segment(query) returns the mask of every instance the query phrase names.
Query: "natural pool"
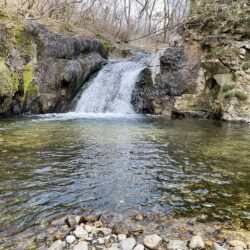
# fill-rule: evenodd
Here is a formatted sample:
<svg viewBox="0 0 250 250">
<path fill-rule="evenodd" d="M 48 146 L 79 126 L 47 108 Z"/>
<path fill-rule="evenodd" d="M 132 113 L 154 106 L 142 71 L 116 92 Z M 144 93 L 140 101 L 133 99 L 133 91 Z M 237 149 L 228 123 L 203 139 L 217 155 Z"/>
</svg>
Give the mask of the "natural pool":
<svg viewBox="0 0 250 250">
<path fill-rule="evenodd" d="M 30 234 L 42 232 L 44 222 L 55 217 L 69 213 L 77 213 L 87 207 L 97 211 L 105 211 L 110 210 L 125 213 L 132 209 L 139 209 L 145 213 L 154 211 L 164 213 L 192 215 L 205 214 L 211 219 L 226 220 L 240 218 L 245 226 L 249 223 L 250 215 L 250 126 L 241 124 L 233 124 L 214 121 L 182 120 L 169 120 L 158 118 L 139 117 L 135 118 L 123 117 L 112 117 L 71 119 L 48 116 L 34 118 L 4 119 L 0 120 L 0 243 L 6 246 L 14 239 L 25 237 Z"/>
</svg>

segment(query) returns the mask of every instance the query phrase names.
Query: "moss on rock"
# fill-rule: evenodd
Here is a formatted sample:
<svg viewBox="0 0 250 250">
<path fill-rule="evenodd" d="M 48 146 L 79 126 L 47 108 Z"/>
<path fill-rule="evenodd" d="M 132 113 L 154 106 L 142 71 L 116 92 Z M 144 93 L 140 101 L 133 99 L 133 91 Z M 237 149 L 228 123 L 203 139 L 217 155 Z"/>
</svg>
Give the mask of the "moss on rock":
<svg viewBox="0 0 250 250">
<path fill-rule="evenodd" d="M 23 86 L 24 94 L 25 94 L 31 83 L 33 79 L 34 71 L 34 69 L 31 63 L 30 63 L 26 65 L 24 70 L 23 71 L 22 75 L 23 79 Z"/>
<path fill-rule="evenodd" d="M 18 87 L 16 79 L 16 75 L 11 72 L 11 71 L 2 59 L 0 57 L 0 113 L 4 113 L 8 111 L 9 108 L 12 101 L 12 98 L 17 90 L 18 90 Z"/>
</svg>

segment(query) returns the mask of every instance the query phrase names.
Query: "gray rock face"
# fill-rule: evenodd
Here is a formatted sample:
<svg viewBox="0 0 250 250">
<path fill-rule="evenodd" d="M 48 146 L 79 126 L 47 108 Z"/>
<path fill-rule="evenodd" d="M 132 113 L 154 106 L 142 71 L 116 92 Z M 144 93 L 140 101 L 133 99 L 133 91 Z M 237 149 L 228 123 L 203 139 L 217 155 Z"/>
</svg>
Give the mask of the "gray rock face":
<svg viewBox="0 0 250 250">
<path fill-rule="evenodd" d="M 132 250 L 136 244 L 136 242 L 134 238 L 130 238 L 122 240 L 119 244 L 120 249 L 125 250 Z"/>
<path fill-rule="evenodd" d="M 179 96 L 184 93 L 190 91 L 191 86 L 190 82 L 191 78 L 190 71 L 186 68 L 185 64 L 187 63 L 187 59 L 185 55 L 185 52 L 183 48 L 176 47 L 172 47 L 167 49 L 166 49 L 163 54 L 160 58 L 161 70 L 161 75 L 159 79 L 158 80 L 158 85 L 160 84 L 163 92 L 167 92 L 166 94 L 173 96 Z"/>
<path fill-rule="evenodd" d="M 89 76 L 101 67 L 105 60 L 105 54 L 102 45 L 99 41 L 83 37 L 76 37 L 66 36 L 52 32 L 45 26 L 35 22 L 31 22 L 28 27 L 32 33 L 37 32 L 40 40 L 44 42 L 44 51 L 42 55 L 38 57 L 36 65 L 39 70 L 35 72 L 34 80 L 38 87 L 39 97 L 35 96 L 28 96 L 25 108 L 25 111 L 30 111 L 34 113 L 60 112 L 67 111 L 70 107 L 71 100 L 75 96 Z M 33 102 L 39 102 L 39 110 L 33 110 Z"/>
<path fill-rule="evenodd" d="M 183 48 L 175 47 L 171 47 L 166 49 L 159 59 L 160 63 L 160 72 L 156 76 L 152 76 L 151 69 L 147 68 L 144 69 L 139 76 L 134 89 L 132 96 L 131 103 L 133 104 L 134 108 L 137 113 L 158 114 L 162 113 L 163 110 L 165 110 L 165 114 L 167 113 L 171 114 L 174 108 L 173 105 L 173 99 L 186 93 L 192 92 L 195 88 L 195 84 L 192 80 L 191 71 L 188 67 L 187 58 L 185 52 Z M 152 77 L 155 77 L 154 82 Z"/>
<path fill-rule="evenodd" d="M 156 97 L 156 93 L 154 88 L 150 69 L 146 68 L 142 70 L 138 77 L 138 79 L 133 90 L 131 98 L 131 103 L 133 106 L 136 113 L 144 113 L 149 114 L 154 112 L 152 102 Z"/>
</svg>

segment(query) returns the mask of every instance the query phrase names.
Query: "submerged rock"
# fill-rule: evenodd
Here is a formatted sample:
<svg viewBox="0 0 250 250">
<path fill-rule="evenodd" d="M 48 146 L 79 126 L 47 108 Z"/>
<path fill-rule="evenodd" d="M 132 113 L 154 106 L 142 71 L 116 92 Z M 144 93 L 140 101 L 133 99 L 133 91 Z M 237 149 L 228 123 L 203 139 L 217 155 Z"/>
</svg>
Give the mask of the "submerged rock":
<svg viewBox="0 0 250 250">
<path fill-rule="evenodd" d="M 70 215 L 68 215 L 66 219 L 65 220 L 65 221 L 69 227 L 73 228 L 77 226 L 80 221 L 80 216 Z"/>
<path fill-rule="evenodd" d="M 113 226 L 113 232 L 118 235 L 119 234 L 123 234 L 128 235 L 129 233 L 129 231 L 126 225 L 123 224 L 125 223 L 120 222 L 116 224 Z"/>
</svg>

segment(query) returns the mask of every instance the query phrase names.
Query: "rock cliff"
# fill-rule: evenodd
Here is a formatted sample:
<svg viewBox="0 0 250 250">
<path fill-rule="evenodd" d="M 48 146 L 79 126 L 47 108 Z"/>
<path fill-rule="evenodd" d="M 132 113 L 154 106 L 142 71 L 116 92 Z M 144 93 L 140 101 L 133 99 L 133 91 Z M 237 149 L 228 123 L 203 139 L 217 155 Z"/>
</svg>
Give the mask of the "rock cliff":
<svg viewBox="0 0 250 250">
<path fill-rule="evenodd" d="M 79 37 L 75 35 L 67 35 L 55 32 L 46 26 L 36 21 L 32 21 L 24 20 L 13 14 L 0 10 L 0 110 L 0 114 L 46 113 L 49 112 L 62 112 L 68 109 L 73 98 L 91 74 L 98 70 L 106 60 L 106 54 L 101 42 L 97 40 L 85 37 Z"/>
</svg>

